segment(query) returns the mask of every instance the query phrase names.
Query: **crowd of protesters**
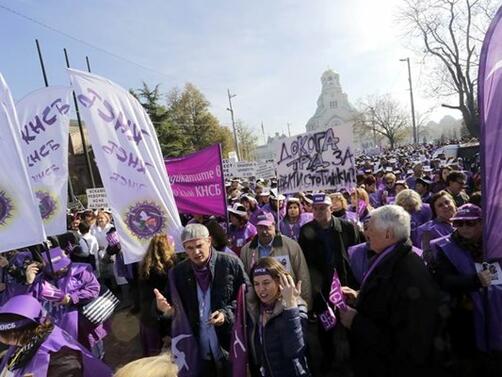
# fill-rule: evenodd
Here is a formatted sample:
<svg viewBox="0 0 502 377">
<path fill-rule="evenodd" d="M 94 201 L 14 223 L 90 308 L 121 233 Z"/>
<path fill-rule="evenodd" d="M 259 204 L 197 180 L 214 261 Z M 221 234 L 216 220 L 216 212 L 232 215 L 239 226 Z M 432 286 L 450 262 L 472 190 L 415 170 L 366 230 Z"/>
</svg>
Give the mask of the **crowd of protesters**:
<svg viewBox="0 0 502 377">
<path fill-rule="evenodd" d="M 32 374 L 36 376 L 110 376 L 114 372 L 105 364 L 107 352 L 103 341 L 110 330 L 110 315 L 97 323 L 84 314 L 83 308 L 108 290 L 122 301 L 114 310 L 127 309 L 139 317 L 141 346 L 145 359 L 138 360 L 116 372 L 118 376 L 144 375 L 146 369 L 159 376 L 176 376 L 176 368 L 165 352 L 170 346 L 171 325 L 178 316 L 185 314 L 197 344 L 199 376 L 231 376 L 232 367 L 229 358 L 239 287 L 246 285 L 248 372 L 250 376 L 498 376 L 502 375 L 502 274 L 498 260 L 487 260 L 483 254 L 482 239 L 481 182 L 478 160 L 433 156 L 435 148 L 430 145 L 401 147 L 375 156 L 359 156 L 355 162 L 358 170 L 356 186 L 342 191 L 301 192 L 286 196 L 278 192 L 276 179 L 234 179 L 227 182 L 228 220 L 204 214 L 181 214 L 184 227 L 181 237 L 183 253 L 176 253 L 173 238 L 165 234 L 154 235 L 141 262 L 125 265 L 121 245 L 110 212 L 85 210 L 68 214 L 69 233 L 48 239 L 46 243 L 0 255 L 1 274 L 0 341 L 9 347 L 0 365 L 0 376 Z M 330 298 L 335 270 L 346 302 L 342 308 L 331 305 Z M 173 304 L 178 294 L 183 310 Z"/>
</svg>

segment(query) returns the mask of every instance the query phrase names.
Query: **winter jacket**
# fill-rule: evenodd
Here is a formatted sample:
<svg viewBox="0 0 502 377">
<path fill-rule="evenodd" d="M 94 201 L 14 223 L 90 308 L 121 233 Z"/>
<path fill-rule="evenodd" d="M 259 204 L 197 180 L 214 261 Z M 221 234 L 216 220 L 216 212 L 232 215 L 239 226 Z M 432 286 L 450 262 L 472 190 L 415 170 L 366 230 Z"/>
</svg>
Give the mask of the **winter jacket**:
<svg viewBox="0 0 502 377">
<path fill-rule="evenodd" d="M 309 309 L 312 303 L 312 299 L 310 275 L 308 267 L 302 250 L 297 242 L 292 239 L 282 235 L 277 234 L 272 242 L 272 249 L 269 256 L 276 258 L 282 263 L 284 262 L 283 257 L 289 257 L 289 266 L 286 261 L 285 267 L 292 276 L 295 282 L 302 281 L 302 289 L 301 296 L 306 302 Z M 258 243 L 258 235 L 251 241 L 242 247 L 240 257 L 244 265 L 245 270 L 249 274 L 253 266 L 259 258 Z"/>
<path fill-rule="evenodd" d="M 241 262 L 238 258 L 227 253 L 218 252 L 213 248 L 209 266 L 212 278 L 211 285 L 211 312 L 219 310 L 223 312 L 225 319 L 224 324 L 215 328 L 219 343 L 225 352 L 229 351 L 230 340 L 236 306 L 236 299 L 238 290 L 244 282 L 249 286 L 249 280 L 245 272 Z M 192 330 L 195 337 L 198 338 L 200 321 L 199 316 L 199 305 L 197 297 L 197 284 L 194 272 L 191 263 L 190 259 L 186 259 L 174 266 L 175 281 L 178 292 Z M 172 302 L 168 287 L 166 287 L 166 296 L 169 302 Z"/>
<path fill-rule="evenodd" d="M 314 220 L 304 225 L 300 231 L 299 243 L 304 254 L 310 273 L 312 288 L 313 299 L 322 290 L 324 297 L 328 297 L 333 274 L 335 267 L 342 284 L 348 286 L 357 287 L 358 285 L 352 273 L 348 256 L 347 251 L 350 246 L 358 244 L 364 241 L 355 225 L 349 221 L 337 218 L 332 216 L 332 222 L 327 230 L 323 230 L 319 224 Z M 332 237 L 327 243 L 326 236 Z"/>
<path fill-rule="evenodd" d="M 261 377 L 260 369 L 264 371 L 266 377 L 302 377 L 311 376 L 307 362 L 306 353 L 307 309 L 302 299 L 297 308 L 285 309 L 281 300 L 277 301 L 270 317 L 260 332 L 260 304 L 252 288 L 247 294 L 247 302 L 248 324 L 247 328 L 250 353 L 250 368 L 252 377 Z"/>
<path fill-rule="evenodd" d="M 435 371 L 432 366 L 433 342 L 439 319 L 439 289 L 418 255 L 412 252 L 411 241 L 396 243 L 396 248 L 381 261 L 363 283 L 357 299 L 356 309 L 359 313 L 354 317 L 350 331 L 351 346 L 355 376 L 384 376 L 388 377 L 415 376 L 426 376 Z"/>
</svg>

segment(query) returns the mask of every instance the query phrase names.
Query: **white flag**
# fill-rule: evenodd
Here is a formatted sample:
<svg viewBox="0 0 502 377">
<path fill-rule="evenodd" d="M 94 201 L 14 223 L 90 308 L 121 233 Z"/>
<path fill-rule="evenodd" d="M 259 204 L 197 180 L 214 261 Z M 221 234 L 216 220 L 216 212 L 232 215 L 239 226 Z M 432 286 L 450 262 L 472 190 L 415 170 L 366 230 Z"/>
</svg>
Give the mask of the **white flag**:
<svg viewBox="0 0 502 377">
<path fill-rule="evenodd" d="M 16 104 L 20 128 L 20 142 L 34 196 L 38 202 L 46 233 L 49 236 L 66 233 L 67 188 L 68 184 L 68 143 L 71 88 L 67 87 L 46 87 L 30 93 Z"/>
<path fill-rule="evenodd" d="M 31 189 L 25 163 L 20 145 L 19 125 L 15 107 L 10 91 L 2 75 L 0 74 L 0 197 L 0 252 L 25 247 L 43 242 L 46 238 L 39 210 Z"/>
<path fill-rule="evenodd" d="M 172 236 L 179 246 L 181 224 L 155 130 L 148 116 L 141 105 L 130 93 L 114 83 L 99 76 L 68 68 L 71 81 L 76 94 L 80 112 L 88 130 L 89 136 L 120 239 L 126 263 L 133 263 L 141 260 L 153 234 L 166 233 Z"/>
</svg>

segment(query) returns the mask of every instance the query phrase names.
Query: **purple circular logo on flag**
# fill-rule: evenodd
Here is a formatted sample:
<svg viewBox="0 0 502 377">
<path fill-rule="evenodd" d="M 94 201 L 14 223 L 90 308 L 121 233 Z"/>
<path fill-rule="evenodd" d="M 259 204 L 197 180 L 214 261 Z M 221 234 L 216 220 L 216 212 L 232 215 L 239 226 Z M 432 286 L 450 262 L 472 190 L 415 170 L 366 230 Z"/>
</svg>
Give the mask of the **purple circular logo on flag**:
<svg viewBox="0 0 502 377">
<path fill-rule="evenodd" d="M 7 195 L 5 191 L 0 191 L 0 227 L 6 225 L 7 221 L 12 217 L 13 213 L 13 208 L 12 201 Z"/>
<path fill-rule="evenodd" d="M 43 220 L 47 220 L 56 212 L 57 208 L 57 203 L 55 199 L 48 192 L 42 191 L 38 191 L 34 193 L 39 203 L 39 209 Z"/>
<path fill-rule="evenodd" d="M 165 226 L 165 216 L 160 206 L 151 202 L 144 202 L 138 203 L 130 207 L 125 220 L 128 227 L 134 235 L 140 238 L 149 238 L 156 234 L 161 232 Z"/>
</svg>

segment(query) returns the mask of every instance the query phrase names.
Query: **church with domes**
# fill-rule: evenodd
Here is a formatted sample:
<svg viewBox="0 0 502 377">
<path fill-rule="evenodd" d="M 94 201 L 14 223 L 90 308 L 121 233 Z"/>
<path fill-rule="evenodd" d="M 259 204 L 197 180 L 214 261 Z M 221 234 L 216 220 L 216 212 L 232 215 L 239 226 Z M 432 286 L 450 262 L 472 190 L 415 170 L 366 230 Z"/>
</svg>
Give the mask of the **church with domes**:
<svg viewBox="0 0 502 377">
<path fill-rule="evenodd" d="M 347 94 L 342 91 L 339 74 L 328 68 L 322 75 L 321 80 L 322 88 L 321 93 L 317 101 L 317 108 L 315 113 L 309 120 L 306 125 L 306 132 L 322 130 L 332 127 L 344 126 L 345 125 L 352 127 L 356 115 L 356 111 L 348 101 Z"/>
</svg>

